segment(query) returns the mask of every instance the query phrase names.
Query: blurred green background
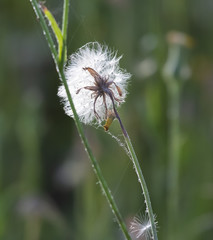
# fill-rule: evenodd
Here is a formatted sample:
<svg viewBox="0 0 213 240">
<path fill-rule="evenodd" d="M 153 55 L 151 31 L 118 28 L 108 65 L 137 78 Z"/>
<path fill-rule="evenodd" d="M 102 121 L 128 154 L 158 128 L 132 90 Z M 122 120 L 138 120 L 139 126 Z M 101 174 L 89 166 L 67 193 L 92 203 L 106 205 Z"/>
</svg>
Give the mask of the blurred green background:
<svg viewBox="0 0 213 240">
<path fill-rule="evenodd" d="M 168 44 L 166 40 L 166 34 L 173 29 L 184 32 L 194 37 L 195 45 L 188 58 L 188 63 L 190 75 L 183 85 L 180 100 L 180 158 L 179 181 L 179 211 L 175 232 L 176 239 L 193 240 L 213 239 L 213 25 L 213 0 L 164 0 L 160 1 L 154 0 L 72 0 L 70 5 L 68 45 L 68 53 L 70 54 L 89 41 L 97 41 L 105 43 L 122 55 L 121 66 L 132 74 L 127 101 L 119 111 L 132 140 L 143 170 L 150 194 L 154 211 L 157 216 L 159 239 L 166 239 L 168 229 L 167 214 L 168 136 L 168 120 L 167 116 L 168 98 L 165 83 L 162 77 L 162 70 L 168 55 Z M 1 0 L 0 5 L 0 240 L 41 240 L 45 239 L 96 240 L 123 239 L 122 234 L 114 220 L 106 200 L 99 187 L 74 125 L 74 121 L 64 114 L 62 105 L 57 95 L 57 89 L 60 84 L 49 49 L 29 1 Z M 103 130 L 85 126 L 85 131 L 123 216 L 128 224 L 133 217 L 144 213 L 145 205 L 138 182 L 131 163 L 122 148 Z M 46 5 L 54 15 L 60 26 L 63 7 L 63 1 L 47 0 Z M 113 123 L 112 130 L 117 133 L 118 123 Z"/>
</svg>

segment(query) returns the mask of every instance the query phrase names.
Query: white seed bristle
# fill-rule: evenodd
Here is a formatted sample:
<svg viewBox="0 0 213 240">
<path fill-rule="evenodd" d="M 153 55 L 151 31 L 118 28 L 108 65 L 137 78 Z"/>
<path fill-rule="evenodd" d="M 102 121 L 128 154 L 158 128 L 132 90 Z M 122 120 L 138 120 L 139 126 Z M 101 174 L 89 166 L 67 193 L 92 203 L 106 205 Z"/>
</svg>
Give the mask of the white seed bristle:
<svg viewBox="0 0 213 240">
<path fill-rule="evenodd" d="M 106 109 L 103 102 L 103 97 L 101 96 L 96 99 L 95 106 L 96 111 L 99 117 L 99 119 L 95 116 L 94 111 L 94 106 L 95 96 L 94 92 L 84 88 L 90 86 L 94 86 L 94 77 L 87 71 L 85 71 L 85 68 L 91 68 L 95 70 L 102 78 L 106 79 L 110 82 L 112 82 L 115 84 L 110 85 L 110 89 L 113 93 L 115 98 L 119 98 L 123 103 L 127 94 L 127 83 L 131 75 L 124 70 L 119 67 L 119 62 L 121 58 L 116 56 L 116 53 L 112 52 L 107 46 L 103 46 L 96 42 L 92 42 L 87 44 L 79 49 L 76 53 L 72 54 L 65 70 L 65 74 L 68 86 L 80 121 L 86 124 L 94 124 L 94 122 L 100 122 L 105 120 Z M 64 103 L 64 108 L 67 115 L 73 117 L 73 113 L 68 100 L 67 96 L 66 91 L 63 85 L 59 87 L 58 96 L 62 98 L 62 102 Z M 107 109 L 112 109 L 112 101 L 106 93 L 106 101 Z M 122 98 L 119 94 L 118 87 L 122 93 Z M 118 106 L 120 105 L 116 100 L 114 105 Z M 81 92 L 77 90 L 82 89 Z"/>
<path fill-rule="evenodd" d="M 151 223 L 147 216 L 143 217 L 141 216 L 139 217 L 134 217 L 133 221 L 132 221 L 130 226 L 130 230 L 134 238 L 138 240 L 145 240 L 152 239 L 151 228 Z"/>
</svg>

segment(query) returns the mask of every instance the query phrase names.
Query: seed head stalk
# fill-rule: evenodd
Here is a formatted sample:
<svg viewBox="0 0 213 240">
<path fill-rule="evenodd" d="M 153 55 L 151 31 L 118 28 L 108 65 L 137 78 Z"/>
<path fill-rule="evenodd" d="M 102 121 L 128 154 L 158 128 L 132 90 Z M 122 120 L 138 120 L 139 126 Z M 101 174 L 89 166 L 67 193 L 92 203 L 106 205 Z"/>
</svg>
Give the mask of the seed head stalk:
<svg viewBox="0 0 213 240">
<path fill-rule="evenodd" d="M 42 29 L 47 41 L 51 51 L 53 59 L 55 63 L 58 74 L 64 85 L 69 102 L 74 116 L 74 120 L 80 137 L 87 153 L 89 158 L 91 161 L 93 169 L 99 181 L 101 187 L 107 199 L 112 211 L 115 216 L 118 223 L 124 235 L 126 240 L 131 240 L 127 228 L 121 215 L 116 204 L 108 186 L 104 178 L 101 170 L 98 163 L 93 154 L 84 133 L 83 128 L 80 122 L 69 90 L 62 65 L 58 60 L 57 52 L 52 38 L 47 25 L 45 21 L 44 17 L 36 0 L 30 0 L 30 1 L 38 19 L 40 22 Z M 68 0 L 65 0 L 64 6 L 63 29 L 63 36 L 66 38 L 67 34 L 66 33 L 67 29 L 68 9 Z M 66 39 L 64 39 L 65 44 L 66 43 Z"/>
<path fill-rule="evenodd" d="M 123 135 L 129 151 L 134 167 L 135 170 L 138 177 L 139 182 L 141 186 L 143 194 L 145 199 L 146 209 L 150 220 L 152 236 L 154 240 L 158 240 L 156 226 L 155 221 L 155 217 L 153 213 L 151 202 L 147 186 L 141 169 L 138 159 L 132 144 L 131 141 L 131 140 L 123 124 L 117 111 L 115 107 L 114 106 L 114 111 L 117 118 L 120 124 L 121 130 L 122 128 Z"/>
</svg>

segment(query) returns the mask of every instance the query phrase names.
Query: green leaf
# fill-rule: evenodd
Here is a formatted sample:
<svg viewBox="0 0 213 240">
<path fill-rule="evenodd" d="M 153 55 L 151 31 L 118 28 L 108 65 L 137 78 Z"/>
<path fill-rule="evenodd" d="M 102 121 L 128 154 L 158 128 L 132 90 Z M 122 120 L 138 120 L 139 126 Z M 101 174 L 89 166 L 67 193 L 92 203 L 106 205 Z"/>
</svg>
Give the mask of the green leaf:
<svg viewBox="0 0 213 240">
<path fill-rule="evenodd" d="M 62 54 L 63 56 L 66 52 L 66 46 L 65 48 L 64 43 L 63 36 L 61 30 L 58 25 L 54 17 L 51 13 L 47 8 L 47 7 L 40 3 L 41 8 L 45 16 L 49 22 L 49 23 L 56 38 L 58 45 L 58 59 L 60 63 L 62 59 Z"/>
</svg>

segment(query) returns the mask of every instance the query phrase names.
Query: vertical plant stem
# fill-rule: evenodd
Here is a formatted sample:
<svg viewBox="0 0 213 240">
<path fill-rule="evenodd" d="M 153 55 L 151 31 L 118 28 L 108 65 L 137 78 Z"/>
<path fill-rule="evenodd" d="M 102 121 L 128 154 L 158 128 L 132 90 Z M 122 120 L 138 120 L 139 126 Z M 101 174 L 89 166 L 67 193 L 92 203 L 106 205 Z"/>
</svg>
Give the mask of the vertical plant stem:
<svg viewBox="0 0 213 240">
<path fill-rule="evenodd" d="M 143 174 L 137 157 L 130 139 L 129 135 L 127 133 L 127 136 L 124 135 L 125 140 L 129 150 L 134 166 L 134 168 L 138 177 L 143 193 L 145 200 L 147 212 L 150 220 L 151 225 L 152 235 L 154 240 L 158 240 L 156 227 L 155 222 L 155 218 L 153 212 L 150 198 L 148 190 Z"/>
<path fill-rule="evenodd" d="M 66 47 L 67 43 L 67 35 L 68 21 L 69 5 L 69 0 L 64 0 L 63 14 L 62 25 L 62 33 L 64 41 L 64 44 Z"/>
<path fill-rule="evenodd" d="M 178 215 L 178 206 L 179 184 L 179 179 L 178 181 L 179 175 L 179 111 L 180 87 L 177 82 L 178 81 L 167 81 L 168 101 L 168 118 L 169 124 L 168 147 L 168 155 L 169 159 L 168 172 L 168 191 L 167 208 L 168 220 L 167 218 L 168 230 L 168 239 L 174 239 L 175 231 L 175 227 L 177 223 Z"/>
<path fill-rule="evenodd" d="M 62 68 L 67 59 L 67 47 L 66 49 L 67 43 L 67 35 L 68 23 L 69 7 L 69 0 L 64 0 L 63 14 L 62 25 L 62 31 L 63 41 L 62 58 L 62 64 L 61 62 Z"/>
<path fill-rule="evenodd" d="M 64 72 L 62 67 L 59 67 L 59 64 L 57 56 L 57 52 L 55 48 L 54 43 L 44 18 L 42 14 L 38 4 L 36 0 L 30 0 L 37 17 L 40 21 L 41 26 L 50 48 L 56 67 L 59 77 L 62 81 L 64 85 L 70 105 L 71 109 L 72 109 L 76 126 L 80 137 L 87 153 L 92 164 L 93 169 L 99 181 L 102 190 L 103 190 L 104 194 L 107 199 L 113 213 L 124 235 L 127 240 L 131 240 L 126 226 L 124 222 L 116 204 L 108 186 L 104 178 L 101 170 L 99 166 L 97 161 L 94 156 L 89 145 L 84 133 L 83 128 L 80 122 L 73 102 L 71 96 L 65 77 Z M 65 17 L 67 15 L 64 19 L 68 18 L 68 2 L 66 2 L 64 6 L 66 12 L 67 10 L 67 14 L 63 13 Z M 68 24 L 64 23 L 63 26 L 67 25 Z M 64 20 L 65 23 L 68 20 Z M 66 30 L 64 30 L 65 34 Z"/>
<path fill-rule="evenodd" d="M 139 182 L 141 186 L 144 197 L 145 198 L 146 208 L 149 218 L 151 225 L 152 235 L 154 240 L 158 240 L 156 227 L 155 223 L 155 219 L 152 208 L 148 190 L 143 174 L 138 160 L 137 156 L 135 152 L 129 136 L 121 120 L 115 107 L 113 98 L 111 97 L 113 104 L 114 111 L 116 116 L 118 120 L 126 143 L 129 150 L 134 167 L 135 170 L 138 177 Z"/>
<path fill-rule="evenodd" d="M 50 49 L 53 59 L 55 63 L 57 72 L 59 72 L 58 63 L 58 59 L 57 52 L 55 47 L 54 42 L 51 36 L 50 32 L 46 23 L 44 17 L 36 0 L 30 0 L 30 1 L 35 12 L 37 18 L 40 22 L 43 32 L 44 35 L 46 39 Z"/>
</svg>

